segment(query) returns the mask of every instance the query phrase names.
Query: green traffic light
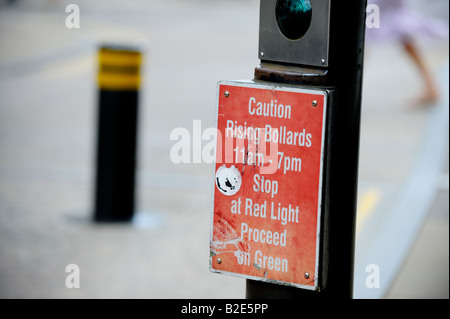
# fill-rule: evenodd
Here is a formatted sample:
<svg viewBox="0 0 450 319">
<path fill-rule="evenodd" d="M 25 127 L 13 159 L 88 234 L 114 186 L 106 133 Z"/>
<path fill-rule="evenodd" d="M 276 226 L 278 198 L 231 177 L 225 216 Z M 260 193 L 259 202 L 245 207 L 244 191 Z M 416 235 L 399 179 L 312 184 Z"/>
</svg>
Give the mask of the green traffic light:
<svg viewBox="0 0 450 319">
<path fill-rule="evenodd" d="M 291 40 L 297 40 L 304 36 L 308 30 L 311 23 L 312 13 L 312 9 L 311 5 L 310 0 L 278 0 L 276 4 L 276 19 L 280 30 L 285 37 Z"/>
</svg>

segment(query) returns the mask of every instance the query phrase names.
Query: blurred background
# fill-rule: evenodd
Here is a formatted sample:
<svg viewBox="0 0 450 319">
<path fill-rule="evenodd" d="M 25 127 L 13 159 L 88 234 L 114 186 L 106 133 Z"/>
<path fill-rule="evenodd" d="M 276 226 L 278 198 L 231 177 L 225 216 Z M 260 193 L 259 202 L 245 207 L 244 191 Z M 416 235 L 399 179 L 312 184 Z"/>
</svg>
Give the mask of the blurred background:
<svg viewBox="0 0 450 319">
<path fill-rule="evenodd" d="M 173 164 L 169 152 L 176 141 L 170 141 L 170 132 L 179 126 L 192 132 L 193 120 L 201 120 L 202 130 L 214 126 L 217 81 L 228 79 L 252 79 L 258 59 L 259 0 L 138 0 L 122 1 L 2 0 L 0 4 L 0 298 L 245 298 L 245 280 L 211 273 L 208 269 L 210 220 L 212 206 L 213 164 Z M 438 88 L 438 100 L 425 106 L 416 104 L 424 85 L 418 70 L 398 43 L 367 43 L 362 111 L 358 215 L 355 272 L 355 298 L 449 298 L 449 259 L 448 90 L 449 46 L 447 37 L 417 39 L 417 46 Z M 96 78 L 98 46 L 104 43 L 140 44 L 144 56 L 139 108 L 136 198 L 135 219 L 130 223 L 100 224 L 92 222 L 93 211 L 98 99 Z M 431 19 L 437 18 L 448 23 L 448 0 L 410 0 L 415 9 Z M 80 28 L 67 28 L 65 8 L 72 2 L 80 7 Z M 78 264 L 80 272 L 80 288 L 66 288 L 66 265 Z M 367 287 L 368 265 L 377 265 L 380 277 L 379 287 Z"/>
</svg>

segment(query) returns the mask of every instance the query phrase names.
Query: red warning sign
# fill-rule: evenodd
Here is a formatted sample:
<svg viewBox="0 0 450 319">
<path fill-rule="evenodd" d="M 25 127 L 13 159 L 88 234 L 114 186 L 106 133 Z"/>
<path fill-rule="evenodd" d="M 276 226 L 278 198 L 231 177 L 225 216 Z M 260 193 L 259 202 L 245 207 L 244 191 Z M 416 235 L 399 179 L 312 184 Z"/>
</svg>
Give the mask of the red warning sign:
<svg viewBox="0 0 450 319">
<path fill-rule="evenodd" d="M 323 158 L 327 91 L 307 89 L 285 86 L 281 87 L 249 81 L 229 82 L 225 81 L 218 84 L 217 140 L 215 173 L 214 206 L 211 223 L 210 256 L 210 271 L 252 279 L 291 285 L 312 290 L 318 290 L 319 244 Z"/>
</svg>

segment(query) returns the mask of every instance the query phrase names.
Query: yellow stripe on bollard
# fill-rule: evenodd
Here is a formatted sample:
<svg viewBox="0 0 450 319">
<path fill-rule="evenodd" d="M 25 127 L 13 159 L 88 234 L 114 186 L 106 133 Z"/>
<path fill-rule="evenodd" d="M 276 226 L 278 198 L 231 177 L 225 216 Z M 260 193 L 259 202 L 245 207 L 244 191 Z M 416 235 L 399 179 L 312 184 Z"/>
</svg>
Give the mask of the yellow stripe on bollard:
<svg viewBox="0 0 450 319">
<path fill-rule="evenodd" d="M 138 90 L 140 85 L 140 67 L 142 59 L 142 55 L 139 51 L 120 48 L 108 47 L 102 47 L 99 51 L 99 60 L 98 85 L 100 89 L 109 90 Z"/>
<path fill-rule="evenodd" d="M 109 90 L 138 90 L 140 85 L 140 78 L 139 74 L 132 74 L 130 75 L 126 74 L 122 74 L 112 73 L 100 73 L 98 79 L 98 84 L 100 89 Z"/>
</svg>

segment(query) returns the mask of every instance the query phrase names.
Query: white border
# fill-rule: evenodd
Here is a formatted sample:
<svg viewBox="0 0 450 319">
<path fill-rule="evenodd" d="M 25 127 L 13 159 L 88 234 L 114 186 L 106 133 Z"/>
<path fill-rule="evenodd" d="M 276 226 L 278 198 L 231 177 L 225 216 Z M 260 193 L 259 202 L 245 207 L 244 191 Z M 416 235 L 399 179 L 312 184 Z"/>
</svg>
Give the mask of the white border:
<svg viewBox="0 0 450 319">
<path fill-rule="evenodd" d="M 278 83 L 247 80 L 225 80 L 217 83 L 216 109 L 215 126 L 217 129 L 219 112 L 220 90 L 220 85 L 265 89 L 272 87 L 273 90 L 288 92 L 301 93 L 316 95 L 320 95 L 324 97 L 322 125 L 321 153 L 320 164 L 318 199 L 317 226 L 316 235 L 315 278 L 313 278 L 314 282 L 314 286 L 309 286 L 300 284 L 281 281 L 226 271 L 218 270 L 212 268 L 212 261 L 211 248 L 213 241 L 214 208 L 215 188 L 215 182 L 213 183 L 212 200 L 212 206 L 210 218 L 210 247 L 209 268 L 211 272 L 260 281 L 295 287 L 310 290 L 319 291 L 320 288 L 318 284 L 319 274 L 320 252 L 320 248 L 322 199 L 322 193 L 323 171 L 326 124 L 326 118 L 328 106 L 328 92 L 325 90 L 305 88 L 300 88 L 296 86 Z M 215 161 L 213 167 L 215 177 L 216 163 Z"/>
</svg>

